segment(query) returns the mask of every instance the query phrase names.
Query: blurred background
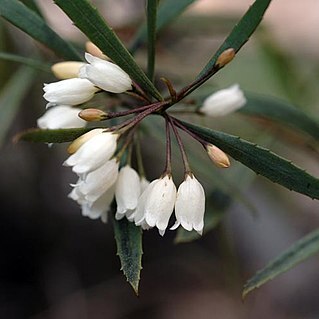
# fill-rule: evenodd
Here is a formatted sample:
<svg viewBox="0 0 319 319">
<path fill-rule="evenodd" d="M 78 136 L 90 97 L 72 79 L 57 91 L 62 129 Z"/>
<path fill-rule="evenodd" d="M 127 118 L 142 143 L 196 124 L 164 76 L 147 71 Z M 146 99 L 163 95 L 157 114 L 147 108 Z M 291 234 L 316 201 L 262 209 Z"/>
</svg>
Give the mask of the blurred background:
<svg viewBox="0 0 319 319">
<path fill-rule="evenodd" d="M 301 237 L 319 226 L 319 203 L 275 185 L 234 161 L 227 171 L 214 168 L 202 153 L 190 158 L 196 175 L 205 186 L 214 227 L 199 240 L 189 242 L 181 235 L 176 238 L 176 232 L 168 231 L 162 239 L 155 229 L 144 233 L 143 265 L 140 293 L 137 298 L 121 272 L 111 222 L 107 224 L 82 217 L 79 207 L 66 197 L 70 190 L 69 183 L 76 181 L 69 169 L 61 166 L 67 156 L 66 145 L 47 145 L 22 142 L 12 143 L 13 136 L 23 130 L 36 126 L 36 119 L 44 113 L 45 103 L 42 97 L 42 84 L 55 81 L 51 74 L 37 70 L 36 76 L 24 72 L 19 64 L 0 60 L 0 143 L 0 198 L 1 202 L 0 225 L 0 318 L 64 319 L 107 318 L 164 318 L 168 319 L 191 318 L 267 318 L 311 319 L 319 317 L 319 257 L 315 256 L 249 295 L 243 304 L 240 293 L 244 284 L 255 272 Z M 273 0 L 261 26 L 234 61 L 202 88 L 202 94 L 237 83 L 246 91 L 270 95 L 287 101 L 301 108 L 313 117 L 318 119 L 319 41 L 319 2 L 315 0 L 294 1 L 284 0 Z M 199 0 L 160 35 L 156 68 L 158 75 L 170 78 L 178 87 L 191 81 L 206 63 L 238 20 L 253 1 L 243 0 L 234 2 Z M 236 113 L 217 121 L 206 120 L 202 124 L 254 141 L 287 158 L 319 177 L 318 152 L 311 141 L 277 125 L 261 122 Z M 122 0 L 93 1 L 124 41 L 129 42 L 144 14 L 144 1 Z M 52 63 L 59 61 L 55 56 L 30 38 L 4 21 L 0 20 L 0 50 L 30 57 L 41 57 L 44 61 Z M 62 36 L 83 46 L 86 39 L 52 1 L 42 0 L 37 2 L 53 29 Z M 163 124 L 153 120 L 145 125 L 160 126 L 145 139 L 143 147 L 147 175 L 151 180 L 160 174 L 164 165 L 163 146 L 159 139 Z M 182 174 L 179 170 L 179 154 L 175 152 L 176 183 L 180 182 Z M 141 65 L 145 65 L 145 47 L 135 56 Z M 194 155 L 200 152 L 198 146 L 187 140 Z M 13 105 L 9 110 L 4 106 Z"/>
</svg>

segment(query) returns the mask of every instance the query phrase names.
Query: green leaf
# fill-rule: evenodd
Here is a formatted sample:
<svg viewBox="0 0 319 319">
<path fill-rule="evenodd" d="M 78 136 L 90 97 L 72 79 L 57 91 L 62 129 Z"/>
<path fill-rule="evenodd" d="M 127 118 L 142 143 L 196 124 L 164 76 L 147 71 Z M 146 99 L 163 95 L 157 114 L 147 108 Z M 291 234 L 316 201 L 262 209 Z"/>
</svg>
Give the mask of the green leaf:
<svg viewBox="0 0 319 319">
<path fill-rule="evenodd" d="M 199 136 L 206 141 L 215 145 L 234 158 L 257 173 L 263 175 L 272 181 L 281 185 L 287 188 L 308 196 L 314 199 L 319 199 L 319 180 L 285 159 L 273 153 L 268 150 L 257 145 L 244 140 L 238 137 L 221 132 L 198 126 L 185 122 L 179 121 L 191 131 Z"/>
<path fill-rule="evenodd" d="M 58 55 L 68 60 L 77 60 L 81 59 L 76 51 L 69 43 L 65 41 L 56 34 L 37 13 L 30 9 L 18 0 L 0 0 L 0 15 L 14 25 L 29 35 L 36 40 L 40 42 L 54 51 Z"/>
<path fill-rule="evenodd" d="M 148 44 L 148 57 L 147 72 L 149 79 L 153 82 L 154 75 L 155 59 L 155 55 L 156 33 L 156 28 L 157 6 L 157 0 L 147 0 L 147 22 Z"/>
<path fill-rule="evenodd" d="M 159 100 L 163 100 L 160 94 L 149 79 L 137 64 L 134 59 L 111 28 L 107 24 L 103 17 L 98 12 L 87 0 L 75 0 L 71 1 L 59 0 L 55 0 L 55 2 L 70 18 L 81 31 L 108 56 L 126 72 L 130 75 L 132 79 L 142 87 L 146 91 Z"/>
<path fill-rule="evenodd" d="M 158 33 L 161 30 L 173 21 L 190 5 L 197 0 L 163 0 L 160 4 L 158 9 L 157 16 L 156 29 Z M 138 30 L 130 49 L 131 52 L 133 53 L 137 50 L 140 45 L 146 41 L 147 35 L 147 27 L 145 22 Z"/>
<path fill-rule="evenodd" d="M 261 22 L 266 10 L 270 4 L 272 0 L 256 0 L 251 6 L 239 22 L 233 29 L 229 35 L 224 42 L 213 56 L 198 76 L 199 78 L 210 72 L 214 67 L 219 56 L 223 52 L 227 49 L 232 48 L 237 52 L 239 51 L 241 47 L 245 44 Z"/>
<path fill-rule="evenodd" d="M 244 114 L 255 116 L 260 116 L 286 125 L 292 128 L 296 129 L 309 135 L 318 141 L 319 139 L 319 123 L 313 118 L 309 116 L 302 111 L 288 103 L 281 100 L 260 95 L 247 94 L 247 102 L 245 106 L 238 111 Z"/>
<path fill-rule="evenodd" d="M 57 129 L 51 130 L 47 129 L 45 130 L 36 128 L 32 128 L 22 132 L 18 134 L 14 137 L 14 142 L 17 142 L 21 140 L 26 141 L 32 142 L 53 143 L 59 143 L 70 142 L 87 132 L 94 128 L 81 128 L 61 129 Z"/>
<path fill-rule="evenodd" d="M 34 0 L 20 0 L 21 2 L 31 9 L 41 17 L 43 18 L 43 17 L 42 13 L 37 4 Z"/>
<path fill-rule="evenodd" d="M 224 216 L 226 210 L 229 206 L 231 202 L 231 198 L 223 192 L 217 190 L 212 193 L 206 197 L 207 199 L 207 208 L 204 217 L 204 224 L 203 235 L 215 228 L 219 223 Z M 180 227 L 175 238 L 175 243 L 185 243 L 193 241 L 202 237 L 195 231 L 188 231 Z"/>
<path fill-rule="evenodd" d="M 1 114 L 0 121 L 0 143 L 1 145 L 11 124 L 20 106 L 22 101 L 26 95 L 30 88 L 33 83 L 35 77 L 35 73 L 32 69 L 25 67 L 21 67 L 10 79 L 7 83 L 2 89 L 0 93 L 0 110 Z"/>
<path fill-rule="evenodd" d="M 140 278 L 140 273 L 142 268 L 141 264 L 142 256 L 142 232 L 141 228 L 136 226 L 125 218 L 119 221 L 113 219 L 115 237 L 117 246 L 117 253 L 120 259 L 121 263 L 121 269 L 137 295 L 138 295 L 138 289 Z"/>
<path fill-rule="evenodd" d="M 274 278 L 284 272 L 290 269 L 296 265 L 307 259 L 319 251 L 319 230 L 315 230 L 304 237 L 298 241 L 284 252 L 278 257 L 272 261 L 264 268 L 257 272 L 245 285 L 243 290 L 242 297 L 244 298 L 253 290 L 261 286 L 270 280 Z"/>
<path fill-rule="evenodd" d="M 22 56 L 4 52 L 0 52 L 0 59 L 24 64 L 31 67 L 45 72 L 50 72 L 51 74 L 51 69 L 49 64 L 35 59 L 27 58 Z"/>
</svg>

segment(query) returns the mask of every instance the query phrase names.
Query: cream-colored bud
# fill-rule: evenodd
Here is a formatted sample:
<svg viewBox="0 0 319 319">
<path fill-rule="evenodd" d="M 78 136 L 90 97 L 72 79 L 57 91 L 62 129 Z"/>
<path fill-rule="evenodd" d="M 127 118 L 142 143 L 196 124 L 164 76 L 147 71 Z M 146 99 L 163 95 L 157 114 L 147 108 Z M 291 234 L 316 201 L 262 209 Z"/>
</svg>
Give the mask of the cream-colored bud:
<svg viewBox="0 0 319 319">
<path fill-rule="evenodd" d="M 82 119 L 89 122 L 97 121 L 101 121 L 107 119 L 107 113 L 99 109 L 93 108 L 87 108 L 89 109 L 84 109 L 80 112 L 79 112 L 78 116 Z"/>
<path fill-rule="evenodd" d="M 223 67 L 227 64 L 232 61 L 235 56 L 236 51 L 232 48 L 231 48 L 224 50 L 218 57 L 215 65 L 219 67 L 219 68 Z"/>
<path fill-rule="evenodd" d="M 66 61 L 64 62 L 60 62 L 55 64 L 51 66 L 51 70 L 55 76 L 57 78 L 62 80 L 67 79 L 74 78 L 78 77 L 78 73 L 81 67 L 85 65 L 86 64 L 82 62 L 72 61 Z"/>
<path fill-rule="evenodd" d="M 111 60 L 107 55 L 103 54 L 103 53 L 93 42 L 89 41 L 85 43 L 86 52 L 87 52 L 96 57 L 106 60 L 110 61 Z"/>
<path fill-rule="evenodd" d="M 106 129 L 94 129 L 82 135 L 76 139 L 71 143 L 67 149 L 67 151 L 69 154 L 73 154 L 74 153 L 86 142 L 96 135 L 100 134 L 101 133 Z"/>
<path fill-rule="evenodd" d="M 217 167 L 224 168 L 228 168 L 230 165 L 230 161 L 228 156 L 220 149 L 214 145 L 210 144 L 209 143 L 206 147 L 206 152 L 207 150 L 208 155 L 212 161 Z"/>
</svg>

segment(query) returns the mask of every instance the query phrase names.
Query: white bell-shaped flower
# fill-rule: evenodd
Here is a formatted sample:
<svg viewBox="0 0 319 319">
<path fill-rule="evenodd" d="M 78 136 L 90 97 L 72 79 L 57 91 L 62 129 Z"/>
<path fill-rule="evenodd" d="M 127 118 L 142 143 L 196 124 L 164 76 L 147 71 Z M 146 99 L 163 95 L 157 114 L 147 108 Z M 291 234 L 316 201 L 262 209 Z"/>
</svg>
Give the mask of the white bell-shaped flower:
<svg viewBox="0 0 319 319">
<path fill-rule="evenodd" d="M 47 110 L 37 121 L 37 125 L 42 129 L 59 129 L 76 128 L 80 128 L 86 126 L 87 122 L 81 119 L 78 115 L 81 109 L 65 105 L 58 105 Z"/>
<path fill-rule="evenodd" d="M 65 166 L 73 166 L 72 171 L 79 175 L 85 175 L 90 172 L 96 169 L 102 165 L 112 157 L 116 149 L 117 143 L 118 134 L 103 131 L 93 136 L 85 142 L 77 149 L 75 153 L 70 156 L 63 164 Z"/>
<path fill-rule="evenodd" d="M 176 188 L 171 176 L 167 175 L 151 182 L 141 196 L 137 207 L 136 218 L 136 225 L 143 225 L 145 220 L 144 228 L 146 225 L 151 228 L 156 226 L 159 230 L 159 233 L 163 236 L 168 225 L 169 220 L 174 208 L 176 197 Z M 144 215 L 142 219 L 138 220 L 138 216 Z"/>
<path fill-rule="evenodd" d="M 82 215 L 88 217 L 92 219 L 96 219 L 101 218 L 102 222 L 106 223 L 107 221 L 107 214 L 110 209 L 110 206 L 114 198 L 114 194 L 115 190 L 114 185 L 113 186 L 100 196 L 97 200 L 92 203 L 86 202 L 81 205 L 82 207 Z"/>
<path fill-rule="evenodd" d="M 127 211 L 126 214 L 125 213 L 127 219 L 132 222 L 136 220 L 138 221 L 142 219 L 144 216 L 144 206 L 142 210 L 140 209 L 138 210 L 143 212 L 141 213 L 143 214 L 137 215 L 137 205 L 135 209 L 130 211 Z M 143 193 L 150 183 L 143 175 L 141 178 L 140 176 L 140 194 L 138 200 L 138 204 L 141 202 L 141 198 Z"/>
<path fill-rule="evenodd" d="M 202 106 L 199 110 L 203 114 L 214 117 L 224 116 L 235 111 L 244 106 L 247 102 L 243 92 L 240 88 L 238 84 L 236 84 L 224 89 L 220 90 L 212 94 L 205 99 Z"/>
<path fill-rule="evenodd" d="M 82 67 L 79 72 L 79 78 L 87 79 L 103 90 L 114 93 L 121 93 L 131 89 L 132 87 L 132 81 L 128 74 L 115 64 L 111 62 L 103 60 L 88 53 L 85 53 L 85 58 L 89 63 Z"/>
<path fill-rule="evenodd" d="M 115 217 L 118 220 L 122 219 L 127 213 L 130 214 L 137 206 L 138 200 L 140 196 L 141 190 L 141 183 L 140 178 L 137 172 L 133 168 L 127 165 L 120 170 L 115 189 L 115 196 L 117 205 L 117 209 Z"/>
<path fill-rule="evenodd" d="M 83 194 L 85 199 L 89 202 L 93 202 L 97 200 L 101 195 L 114 185 L 118 177 L 118 173 L 119 165 L 118 161 L 115 159 L 111 159 L 113 160 L 106 161 L 103 165 L 99 167 L 95 170 L 87 174 L 84 180 L 79 183 L 75 186 L 79 188 L 81 194 Z"/>
<path fill-rule="evenodd" d="M 132 214 L 128 217 L 129 220 L 135 222 L 136 226 L 140 226 L 144 229 L 143 225 L 148 227 L 146 228 L 152 228 L 146 224 L 145 217 L 145 205 L 148 198 L 154 186 L 158 180 L 158 179 L 154 180 L 152 183 L 148 182 L 145 178 L 146 183 L 145 181 L 144 186 L 145 186 L 141 191 L 141 196 L 139 197 L 138 204 L 136 208 Z M 141 183 L 142 188 L 142 184 L 142 180 Z"/>
<path fill-rule="evenodd" d="M 176 222 L 171 229 L 176 229 L 180 224 L 185 229 L 189 231 L 193 229 L 197 231 L 200 234 L 202 234 L 204 223 L 205 201 L 205 195 L 203 187 L 193 175 L 187 175 L 186 179 L 182 182 L 178 189 L 176 201 L 175 206 L 175 210 Z"/>
<path fill-rule="evenodd" d="M 96 86 L 86 79 L 74 78 L 63 80 L 55 82 L 49 84 L 45 84 L 43 89 L 45 93 L 43 96 L 48 102 L 48 106 L 57 105 L 76 105 L 81 104 L 91 99 L 94 95 L 99 90 Z"/>
</svg>

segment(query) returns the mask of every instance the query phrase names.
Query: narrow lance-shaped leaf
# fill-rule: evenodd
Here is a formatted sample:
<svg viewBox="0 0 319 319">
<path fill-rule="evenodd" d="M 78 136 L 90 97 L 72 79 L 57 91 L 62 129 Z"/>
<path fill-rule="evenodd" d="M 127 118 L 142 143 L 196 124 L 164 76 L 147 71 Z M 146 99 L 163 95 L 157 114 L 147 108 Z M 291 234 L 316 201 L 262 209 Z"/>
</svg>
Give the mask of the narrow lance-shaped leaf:
<svg viewBox="0 0 319 319">
<path fill-rule="evenodd" d="M 162 100 L 161 95 L 146 75 L 137 64 L 134 59 L 117 36 L 98 12 L 87 0 L 75 0 L 71 1 L 59 0 L 55 0 L 55 2 L 70 18 L 81 31 L 108 56 L 126 72 L 130 75 L 132 79 L 136 82 L 147 92 L 157 99 Z"/>
<path fill-rule="evenodd" d="M 158 32 L 165 27 L 170 23 L 176 19 L 182 12 L 184 12 L 187 7 L 197 0 L 162 0 L 160 3 L 157 14 L 156 30 Z M 133 54 L 137 50 L 139 46 L 145 42 L 147 37 L 147 27 L 145 23 L 141 25 L 141 26 L 137 32 L 132 44 L 130 47 L 130 50 Z"/>
<path fill-rule="evenodd" d="M 29 129 L 18 134 L 14 137 L 14 141 L 17 142 L 21 140 L 26 141 L 32 142 L 51 143 L 59 143 L 70 142 L 87 132 L 95 128 L 86 128 L 56 129 L 52 130 L 48 129 L 42 130 L 44 129 L 32 128 L 34 129 Z"/>
<path fill-rule="evenodd" d="M 282 101 L 278 99 L 255 95 L 250 94 L 246 94 L 247 98 L 247 102 L 245 106 L 239 110 L 239 112 L 248 115 L 259 116 L 282 123 L 290 127 L 298 129 L 298 130 L 307 134 L 314 138 L 315 140 L 319 140 L 319 123 L 314 119 L 309 116 L 301 110 L 293 106 L 286 102 Z"/>
<path fill-rule="evenodd" d="M 49 64 L 32 58 L 27 58 L 22 56 L 9 53 L 5 52 L 0 52 L 0 59 L 19 63 L 24 64 L 31 67 L 45 72 L 50 72 L 51 74 L 51 69 Z"/>
<path fill-rule="evenodd" d="M 198 76 L 199 78 L 210 72 L 214 67 L 218 58 L 222 52 L 224 52 L 226 49 L 233 48 L 235 52 L 238 52 L 240 49 L 248 40 L 260 23 L 267 9 L 271 2 L 271 0 L 256 0 L 251 6 L 239 22 L 233 29 L 229 35 L 224 42 L 202 70 Z"/>
<path fill-rule="evenodd" d="M 76 50 L 69 43 L 65 41 L 54 32 L 39 15 L 19 1 L 17 0 L 0 0 L 0 15 L 14 25 L 35 39 L 54 51 L 58 55 L 68 60 L 79 60 L 81 59 Z"/>
<path fill-rule="evenodd" d="M 155 55 L 156 33 L 156 28 L 157 8 L 157 4 L 158 0 L 147 0 L 147 17 L 148 45 L 148 57 L 147 72 L 149 79 L 153 82 L 154 75 L 155 59 Z"/>
<path fill-rule="evenodd" d="M 264 14 L 272 0 L 256 0 L 239 22 L 233 29 L 227 38 L 199 74 L 194 81 L 185 87 L 178 93 L 179 99 L 184 98 L 199 87 L 215 74 L 228 63 L 231 61 L 234 56 L 248 40 L 262 20 Z M 221 56 L 224 52 L 225 56 Z"/>
<path fill-rule="evenodd" d="M 113 221 L 115 237 L 117 246 L 117 253 L 120 259 L 121 263 L 121 269 L 137 295 L 138 295 L 138 289 L 140 277 L 140 273 L 142 268 L 141 264 L 142 256 L 142 232 L 141 228 L 136 226 L 125 218 L 119 221 L 114 219 Z"/>
<path fill-rule="evenodd" d="M 315 230 L 303 238 L 298 241 L 284 252 L 278 257 L 272 261 L 264 268 L 259 271 L 245 284 L 242 295 L 244 299 L 248 293 L 257 288 L 258 288 L 270 280 L 283 273 L 310 257 L 319 252 L 319 230 Z"/>
<path fill-rule="evenodd" d="M 40 9 L 35 1 L 36 0 L 21 0 L 21 2 L 25 4 L 25 5 L 31 9 L 36 13 L 43 18 L 43 17 L 42 13 Z"/>
<path fill-rule="evenodd" d="M 287 188 L 308 196 L 314 199 L 319 199 L 319 180 L 285 159 L 273 153 L 268 150 L 257 145 L 244 140 L 238 137 L 221 132 L 198 126 L 186 122 L 180 121 L 183 125 L 206 141 L 215 145 L 234 158 L 257 173 L 266 177 L 272 181 L 281 185 Z"/>
<path fill-rule="evenodd" d="M 0 92 L 0 110 L 1 114 L 0 121 L 0 144 L 2 143 L 6 135 L 8 129 L 14 119 L 15 116 L 23 99 L 27 93 L 33 82 L 35 76 L 35 72 L 31 69 L 26 67 L 22 67 L 14 74 Z"/>
</svg>

